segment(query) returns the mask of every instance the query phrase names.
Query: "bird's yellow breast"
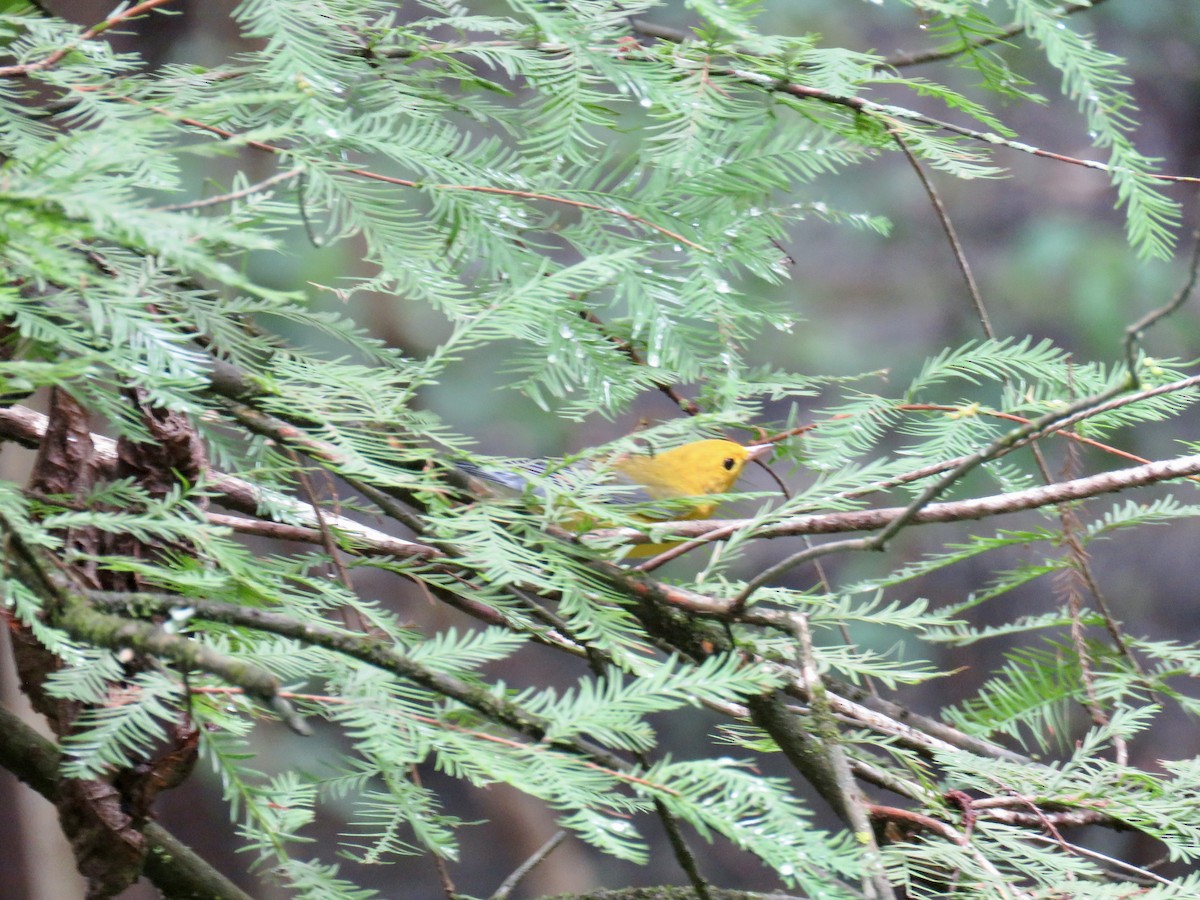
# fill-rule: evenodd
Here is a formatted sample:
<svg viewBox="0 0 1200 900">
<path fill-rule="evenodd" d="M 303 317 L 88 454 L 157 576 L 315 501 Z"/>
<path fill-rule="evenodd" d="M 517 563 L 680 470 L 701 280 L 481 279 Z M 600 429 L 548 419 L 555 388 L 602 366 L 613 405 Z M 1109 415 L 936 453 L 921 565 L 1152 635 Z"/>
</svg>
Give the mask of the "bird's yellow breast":
<svg viewBox="0 0 1200 900">
<path fill-rule="evenodd" d="M 653 499 L 667 499 L 725 493 L 733 486 L 742 472 L 750 454 L 746 448 L 731 441 L 714 439 L 693 442 L 661 453 L 632 455 L 614 463 L 613 468 L 631 482 L 642 486 Z M 708 510 L 714 508 L 716 504 L 708 504 Z"/>
</svg>

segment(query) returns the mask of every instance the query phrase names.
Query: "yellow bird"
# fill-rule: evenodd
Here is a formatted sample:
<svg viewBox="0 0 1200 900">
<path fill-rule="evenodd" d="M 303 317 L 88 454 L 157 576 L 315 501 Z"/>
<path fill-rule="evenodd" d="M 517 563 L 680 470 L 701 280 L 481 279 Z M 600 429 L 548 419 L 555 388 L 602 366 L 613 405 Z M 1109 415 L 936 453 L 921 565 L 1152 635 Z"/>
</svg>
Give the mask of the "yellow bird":
<svg viewBox="0 0 1200 900">
<path fill-rule="evenodd" d="M 633 502 L 695 498 L 728 492 L 737 481 L 748 462 L 767 456 L 774 447 L 769 444 L 744 446 L 728 440 L 705 438 L 660 453 L 632 454 L 618 458 L 609 465 L 618 481 L 639 487 L 642 496 L 632 497 Z M 471 464 L 459 463 L 458 467 L 468 474 L 520 493 L 530 487 L 530 480 L 518 473 L 486 470 Z M 702 519 L 711 517 L 717 506 L 717 501 L 694 503 L 670 519 Z M 633 547 L 628 556 L 648 556 L 659 552 L 670 544 L 644 544 Z M 534 476 L 546 474 L 548 467 L 546 461 L 531 460 L 520 463 L 520 468 Z"/>
</svg>

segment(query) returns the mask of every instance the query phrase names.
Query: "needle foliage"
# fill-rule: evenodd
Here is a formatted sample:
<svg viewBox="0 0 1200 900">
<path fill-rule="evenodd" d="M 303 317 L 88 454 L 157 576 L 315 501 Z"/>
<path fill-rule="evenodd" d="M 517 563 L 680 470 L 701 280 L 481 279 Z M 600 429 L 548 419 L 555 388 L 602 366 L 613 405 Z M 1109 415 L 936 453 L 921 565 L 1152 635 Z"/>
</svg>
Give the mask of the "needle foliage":
<svg viewBox="0 0 1200 900">
<path fill-rule="evenodd" d="M 1091 558 L 1134 529 L 1181 527 L 1198 512 L 1183 493 L 1113 500 L 1102 495 L 1198 472 L 1194 457 L 1130 483 L 1103 483 L 1106 471 L 1156 463 L 1108 455 L 1136 426 L 1179 438 L 1196 398 L 1189 363 L 1147 357 L 1135 335 L 1109 334 L 1109 355 L 1088 360 L 1043 337 L 990 335 L 917 358 L 881 351 L 904 375 L 812 371 L 789 350 L 807 312 L 799 275 L 828 265 L 794 240 L 798 227 L 884 243 L 893 229 L 881 207 L 844 208 L 831 185 L 911 177 L 906 159 L 936 181 L 1006 178 L 1006 159 L 1036 149 L 1004 121 L 1012 109 L 1042 103 L 1076 116 L 1123 213 L 1130 256 L 1161 260 L 1173 255 L 1181 214 L 1136 143 L 1137 113 L 1123 62 L 1090 33 L 1088 12 L 1044 0 L 896 2 L 935 46 L 923 68 L 811 34 L 773 33 L 779 3 L 497 0 L 492 3 L 248 0 L 214 11 L 238 37 L 215 58 L 182 41 L 153 67 L 108 33 L 162 22 L 170 1 L 118 8 L 104 26 L 74 24 L 19 2 L 0 3 L 0 436 L 39 448 L 32 472 L 0 484 L 4 600 L 25 689 L 54 724 L 63 758 L 54 795 L 93 896 L 114 896 L 143 866 L 101 848 L 149 822 L 160 786 L 211 772 L 252 871 L 300 898 L 399 896 L 390 886 L 442 870 L 444 893 L 482 830 L 496 848 L 514 826 L 463 800 L 501 784 L 527 795 L 573 839 L 707 896 L 736 883 L 738 853 L 758 859 L 754 884 L 809 898 L 1169 898 L 1200 894 L 1200 764 L 1155 742 L 1161 728 L 1196 728 L 1200 643 L 1125 632 L 1109 612 Z M 770 433 L 791 492 L 748 490 L 739 525 L 665 569 L 636 570 L 620 560 L 630 540 L 659 540 L 675 526 L 645 523 L 605 478 L 607 459 L 722 434 L 750 442 Z M 606 439 L 576 452 L 569 486 L 548 476 L 523 496 L 476 495 L 455 462 L 519 471 L 522 464 L 478 445 L 458 414 L 503 394 Z M 76 785 L 100 785 L 126 818 L 81 811 Z M 491 893 L 518 862 L 496 854 L 474 894 Z M 920 516 L 937 512 L 964 525 L 908 539 Z M 664 392 L 671 404 L 635 436 L 624 426 Z M 847 4 L 846 34 L 875 8 Z M 1012 596 L 1039 597 L 1038 612 L 1011 612 Z M 1072 496 L 1038 490 L 1095 476 Z M 402 340 L 379 322 L 409 322 Z M 1179 449 L 1159 440 L 1159 464 Z"/>
</svg>

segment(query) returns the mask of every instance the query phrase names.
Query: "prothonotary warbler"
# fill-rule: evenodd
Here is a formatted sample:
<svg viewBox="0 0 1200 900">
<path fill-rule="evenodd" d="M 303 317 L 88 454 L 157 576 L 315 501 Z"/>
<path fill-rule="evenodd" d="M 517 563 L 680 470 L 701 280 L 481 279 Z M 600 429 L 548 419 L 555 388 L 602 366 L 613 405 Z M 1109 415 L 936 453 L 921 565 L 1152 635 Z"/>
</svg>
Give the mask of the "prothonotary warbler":
<svg viewBox="0 0 1200 900">
<path fill-rule="evenodd" d="M 728 492 L 738 479 L 748 462 L 768 456 L 774 447 L 769 444 L 744 446 L 732 441 L 706 438 L 658 453 L 637 453 L 619 457 L 609 464 L 616 481 L 640 487 L 639 495 L 630 498 L 632 502 L 696 498 Z M 517 472 L 485 470 L 471 464 L 459 463 L 458 467 L 470 475 L 520 493 L 530 487 L 530 480 Z M 681 519 L 702 519 L 711 517 L 717 506 L 717 501 L 693 503 L 679 513 L 654 520 Z M 522 461 L 519 467 L 534 476 L 544 475 L 549 467 L 547 462 L 536 460 Z M 631 549 L 628 556 L 649 556 L 661 551 L 669 544 L 641 544 Z"/>
</svg>

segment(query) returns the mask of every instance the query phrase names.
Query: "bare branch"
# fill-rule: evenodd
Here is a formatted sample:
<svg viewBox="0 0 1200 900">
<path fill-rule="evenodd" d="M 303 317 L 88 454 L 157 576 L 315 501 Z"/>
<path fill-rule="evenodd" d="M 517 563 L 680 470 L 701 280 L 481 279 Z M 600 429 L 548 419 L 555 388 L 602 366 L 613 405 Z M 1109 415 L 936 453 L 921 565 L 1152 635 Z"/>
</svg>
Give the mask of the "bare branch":
<svg viewBox="0 0 1200 900">
<path fill-rule="evenodd" d="M 307 503 L 210 468 L 206 474 L 205 487 L 218 495 L 223 505 L 252 516 L 258 516 L 262 509 L 270 507 L 282 508 L 305 525 L 300 526 L 244 519 L 214 513 L 209 515 L 211 521 L 244 533 L 317 543 L 321 542 L 318 513 Z M 397 538 L 343 516 L 325 512 L 323 516 L 328 527 L 344 540 L 349 553 L 368 550 L 381 554 L 402 557 L 442 557 L 443 552 L 433 547 Z M 0 409 L 0 440 L 12 440 L 29 447 L 37 447 L 46 431 L 48 419 L 45 415 L 20 405 Z M 93 443 L 96 463 L 110 474 L 117 463 L 116 441 L 93 432 L 90 436 Z"/>
<path fill-rule="evenodd" d="M 1121 491 L 1200 474 L 1200 454 L 1177 458 L 1008 493 L 965 500 L 929 504 L 904 521 L 913 524 L 945 523 L 977 520 Z M 701 520 L 673 523 L 656 532 L 653 538 L 633 528 L 605 529 L 591 532 L 589 536 L 603 539 L 621 538 L 630 543 L 697 538 L 719 530 L 723 533 L 752 527 L 755 538 L 776 538 L 801 535 L 846 533 L 884 529 L 906 514 L 907 506 L 793 516 L 764 526 L 750 519 L 724 520 Z"/>
<path fill-rule="evenodd" d="M 1127 364 L 1132 372 L 1136 370 L 1136 350 L 1144 331 L 1162 319 L 1170 315 L 1183 306 L 1193 294 L 1200 274 L 1200 229 L 1195 229 L 1192 234 L 1193 250 L 1185 282 L 1171 300 L 1162 306 L 1148 313 L 1126 328 L 1124 344 Z"/>
<path fill-rule="evenodd" d="M 858 845 L 862 848 L 864 858 L 862 892 L 866 900 L 894 898 L 895 894 L 887 878 L 877 842 L 868 816 L 866 799 L 853 777 L 832 712 L 832 708 L 820 676 L 807 619 L 803 614 L 792 615 L 796 647 L 798 676 L 810 698 L 818 732 L 828 759 L 828 765 L 841 798 L 841 804 Z"/>
<path fill-rule="evenodd" d="M 303 173 L 303 169 L 298 167 L 286 171 L 280 172 L 259 182 L 232 192 L 178 204 L 173 204 L 152 208 L 149 212 L 173 212 L 190 210 L 227 203 L 264 191 L 275 184 L 294 178 Z"/>
<path fill-rule="evenodd" d="M 559 830 L 508 876 L 491 896 L 490 900 L 506 900 L 523 879 L 538 865 L 546 859 L 563 841 L 567 836 L 567 831 Z"/>
<path fill-rule="evenodd" d="M 955 228 L 935 186 L 904 138 L 900 130 L 894 128 L 889 130 L 894 140 L 915 172 L 926 193 L 944 231 L 958 267 L 963 276 L 978 319 L 987 338 L 994 339 L 995 334 L 981 294 Z"/>
</svg>

